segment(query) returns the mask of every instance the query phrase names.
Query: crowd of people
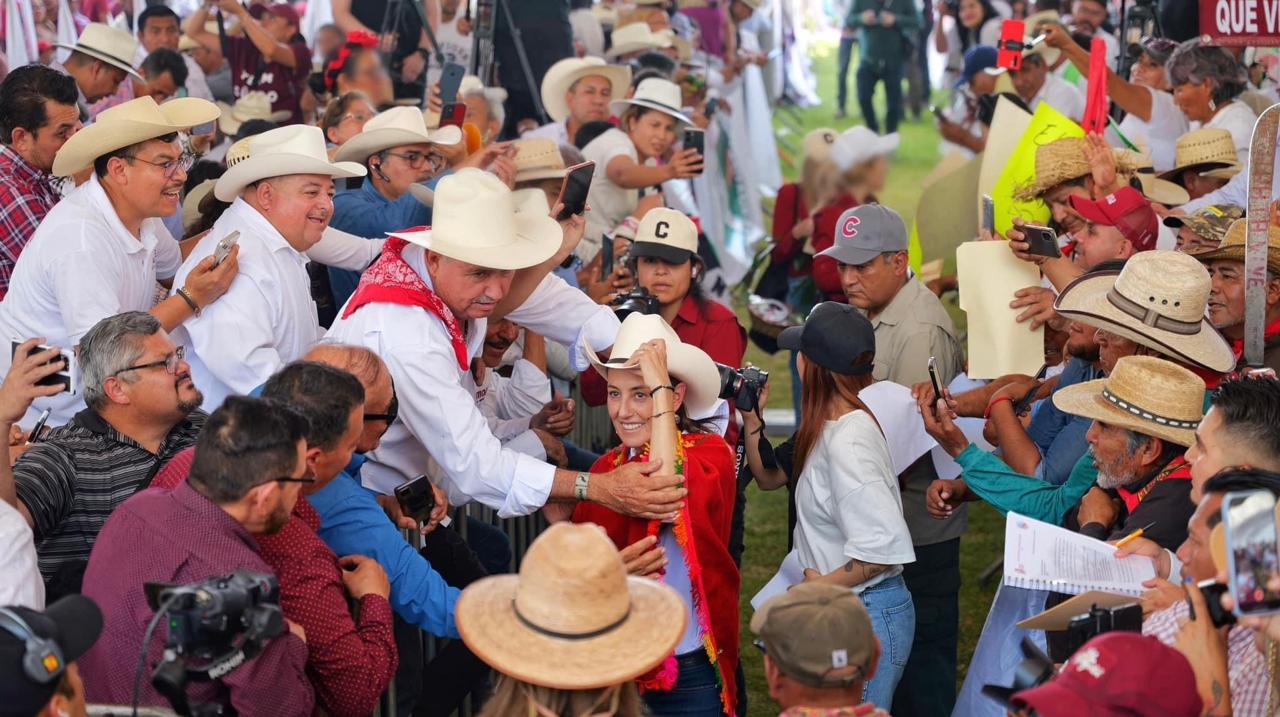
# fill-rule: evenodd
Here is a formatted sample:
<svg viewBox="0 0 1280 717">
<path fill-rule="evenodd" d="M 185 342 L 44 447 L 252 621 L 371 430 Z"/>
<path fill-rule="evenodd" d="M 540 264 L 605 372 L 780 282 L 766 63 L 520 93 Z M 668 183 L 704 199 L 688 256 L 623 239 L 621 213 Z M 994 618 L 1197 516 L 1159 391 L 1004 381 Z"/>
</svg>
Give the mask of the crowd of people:
<svg viewBox="0 0 1280 717">
<path fill-rule="evenodd" d="M 1279 63 L 1170 34 L 1122 44 L 1112 2 L 852 0 L 840 15 L 836 126 L 810 131 L 796 147 L 796 181 L 780 185 L 768 78 L 773 12 L 770 0 L 499 1 L 506 36 L 470 1 L 130 2 L 35 2 L 34 58 L 11 46 L 0 87 L 0 329 L 13 343 L 0 357 L 0 432 L 8 435 L 0 483 L 0 715 L 84 715 L 87 705 L 282 715 L 453 714 L 465 705 L 482 716 L 679 715 L 1276 715 L 1278 619 L 1233 612 L 1220 521 L 1229 494 L 1280 489 L 1280 206 L 1271 190 L 1265 286 L 1249 286 L 1245 246 L 1259 237 L 1247 186 L 1253 137 L 1257 114 L 1280 101 Z M 1076 122 L 1107 99 L 1118 116 L 1107 130 L 1036 142 L 1033 177 L 1012 195 L 1049 218 L 1016 217 L 1007 231 L 967 226 L 974 241 L 998 241 L 1039 280 L 1009 296 L 1011 330 L 1043 333 L 1042 371 L 977 379 L 948 302 L 971 288 L 953 276 L 924 276 L 913 226 L 882 202 L 908 110 L 950 91 L 936 117 L 943 152 L 967 160 L 986 151 L 997 103 L 1015 112 L 1047 107 Z M 1137 603 L 1142 626 L 1087 636 L 1017 626 L 1072 596 L 1001 584 L 959 688 L 961 554 L 972 501 L 1111 543 L 1155 572 Z M 744 616 L 742 580 L 749 485 L 789 494 L 787 581 Z M 1274 546 L 1242 546 L 1252 593 L 1280 594 Z M 729 291 L 749 279 L 736 247 L 771 233 L 748 313 Z M 1002 21 L 1023 19 L 1027 38 L 1017 70 L 1000 63 Z M 772 391 L 795 411 L 791 435 L 769 436 L 763 413 Z M 745 363 L 748 340 L 790 365 L 789 385 Z M 1106 48 L 1105 97 L 1090 83 L 1092 40 Z M 527 516 L 549 527 L 514 542 L 500 520 Z M 859 122 L 847 119 L 847 68 L 856 49 Z M 762 676 L 743 665 L 747 623 L 763 656 Z M 762 678 L 775 705 L 748 698 L 747 680 Z M 1041 222 L 1056 231 L 1054 252 L 1033 246 Z M 872 97 L 883 83 L 888 116 L 877 117 Z M 1029 681 L 1025 658 L 1038 654 L 1046 666 Z"/>
</svg>

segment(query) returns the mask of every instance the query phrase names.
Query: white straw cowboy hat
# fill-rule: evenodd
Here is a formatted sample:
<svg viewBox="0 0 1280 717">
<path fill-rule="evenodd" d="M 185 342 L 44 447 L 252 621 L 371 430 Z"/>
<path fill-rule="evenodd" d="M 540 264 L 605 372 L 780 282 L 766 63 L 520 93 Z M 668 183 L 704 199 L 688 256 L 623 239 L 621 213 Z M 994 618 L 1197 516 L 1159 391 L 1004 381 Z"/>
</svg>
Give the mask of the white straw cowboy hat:
<svg viewBox="0 0 1280 717">
<path fill-rule="evenodd" d="M 553 139 L 533 138 L 514 142 L 517 152 L 513 160 L 516 168 L 515 182 L 518 184 L 532 181 L 548 179 L 563 179 L 568 173 L 559 147 Z"/>
<path fill-rule="evenodd" d="M 630 86 L 631 76 L 630 67 L 607 64 L 604 60 L 594 57 L 568 58 L 558 61 L 549 68 L 544 76 L 541 86 L 541 100 L 548 115 L 554 122 L 563 122 L 569 115 L 569 108 L 565 96 L 574 83 L 585 77 L 596 76 L 605 78 L 611 85 L 610 97 L 615 98 L 622 98 Z"/>
<path fill-rule="evenodd" d="M 85 28 L 73 46 L 63 43 L 54 43 L 55 47 L 72 50 L 92 57 L 126 72 L 138 80 L 144 79 L 133 67 L 132 60 L 137 50 L 137 41 L 130 33 L 101 23 L 90 23 Z"/>
<path fill-rule="evenodd" d="M 218 125 L 222 132 L 228 135 L 234 135 L 240 128 L 243 123 L 254 119 L 270 121 L 274 123 L 279 123 L 291 118 L 291 112 L 286 110 L 272 111 L 269 97 L 263 91 L 252 91 L 246 93 L 236 100 L 233 106 L 220 101 L 216 102 L 222 113 L 218 120 Z"/>
<path fill-rule="evenodd" d="M 1174 167 L 1157 175 L 1163 179 L 1179 183 L 1183 171 L 1192 168 L 1199 169 L 1202 175 L 1217 178 L 1229 178 L 1240 171 L 1234 141 L 1229 131 L 1219 128 L 1200 128 L 1181 135 L 1176 142 Z"/>
<path fill-rule="evenodd" d="M 1107 331 L 1181 360 L 1221 373 L 1232 369 L 1237 362 L 1228 344 L 1204 317 L 1212 281 L 1201 263 L 1186 253 L 1156 250 L 1137 253 L 1130 257 L 1121 271 L 1103 271 L 1086 274 L 1067 285 L 1055 301 L 1054 308 L 1061 315 Z"/>
<path fill-rule="evenodd" d="M 1230 225 L 1217 249 L 1196 253 L 1195 258 L 1205 263 L 1217 260 L 1245 261 L 1245 251 L 1247 227 L 1247 219 L 1238 219 Z M 1274 224 L 1268 224 L 1268 250 L 1267 269 L 1270 273 L 1280 275 L 1280 228 Z"/>
<path fill-rule="evenodd" d="M 1170 361 L 1150 356 L 1126 356 L 1118 360 L 1109 377 L 1066 387 L 1053 393 L 1053 403 L 1062 411 L 1159 438 L 1183 446 L 1191 446 L 1195 440 L 1195 429 L 1203 418 L 1205 381 L 1191 371 Z"/>
<path fill-rule="evenodd" d="M 250 155 L 232 164 L 218 180 L 214 190 L 216 198 L 225 202 L 233 202 L 249 184 L 265 179 L 290 175 L 325 175 L 336 178 L 364 176 L 366 171 L 363 165 L 351 162 L 329 162 L 323 133 L 317 126 L 289 125 L 246 138 Z"/>
<path fill-rule="evenodd" d="M 464 168 L 440 180 L 435 188 L 433 222 L 431 227 L 388 233 L 393 236 L 462 262 L 496 270 L 516 270 L 540 264 L 556 253 L 562 245 L 563 233 L 559 223 L 549 216 L 545 194 L 539 189 L 511 190 L 493 174 L 474 168 Z"/>
<path fill-rule="evenodd" d="M 606 58 L 612 58 L 636 52 L 669 48 L 673 45 L 671 34 L 651 31 L 647 23 L 637 22 L 614 28 L 611 37 L 612 46 L 605 53 Z"/>
<path fill-rule="evenodd" d="M 334 155 L 335 160 L 363 163 L 369 156 L 394 147 L 426 143 L 446 145 L 453 145 L 463 140 L 461 128 L 452 125 L 428 130 L 422 111 L 418 108 L 405 106 L 388 109 L 368 120 L 360 133 L 354 136 L 341 146 Z"/>
<path fill-rule="evenodd" d="M 710 416 L 719 398 L 720 378 L 715 362 L 700 348 L 682 342 L 669 324 L 658 315 L 646 315 L 634 311 L 623 321 L 614 342 L 608 359 L 602 362 L 595 356 L 601 348 L 588 345 L 584 336 L 582 343 L 584 350 L 596 371 L 607 380 L 609 369 L 632 369 L 638 367 L 632 358 L 637 348 L 650 341 L 661 338 L 665 344 L 668 371 L 673 380 L 686 384 L 686 393 L 683 401 L 688 417 Z"/>
<path fill-rule="evenodd" d="M 612 101 L 609 106 L 611 112 L 620 116 L 631 106 L 653 109 L 669 115 L 686 125 L 694 124 L 682 111 L 682 95 L 679 86 L 669 80 L 654 77 L 641 80 L 632 97 Z"/>
<path fill-rule="evenodd" d="M 601 528 L 593 524 L 556 523 L 531 544 L 517 575 L 487 576 L 464 589 L 456 604 L 456 623 L 462 640 L 479 658 L 499 672 L 526 683 L 563 690 L 589 690 L 625 683 L 651 670 L 670 656 L 684 633 L 687 611 L 675 590 L 656 580 L 628 575 L 617 550 Z"/>
<path fill-rule="evenodd" d="M 99 113 L 94 123 L 75 133 L 56 153 L 52 169 L 53 176 L 70 176 L 91 166 L 97 158 L 123 148 L 213 121 L 220 114 L 217 106 L 205 100 L 196 98 L 182 98 L 171 100 L 162 105 L 157 104 L 153 98 L 146 96 L 123 103 Z"/>
</svg>

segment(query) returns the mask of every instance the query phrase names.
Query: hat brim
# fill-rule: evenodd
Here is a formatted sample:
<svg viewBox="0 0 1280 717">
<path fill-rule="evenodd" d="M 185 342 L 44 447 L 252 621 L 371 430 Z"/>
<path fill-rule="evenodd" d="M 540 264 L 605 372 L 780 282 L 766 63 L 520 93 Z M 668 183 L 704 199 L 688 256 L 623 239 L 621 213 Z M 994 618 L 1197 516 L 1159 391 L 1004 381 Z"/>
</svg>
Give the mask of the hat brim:
<svg viewBox="0 0 1280 717">
<path fill-rule="evenodd" d="M 514 219 L 516 230 L 508 243 L 500 246 L 477 247 L 467 236 L 451 237 L 440 233 L 438 227 L 415 232 L 389 232 L 388 236 L 399 238 L 439 254 L 474 265 L 497 270 L 519 270 L 540 264 L 555 254 L 561 246 L 563 239 L 563 232 L 558 222 L 546 214 L 533 214 L 517 212 Z"/>
<path fill-rule="evenodd" d="M 251 120 L 239 120 L 234 117 L 234 107 L 220 100 L 217 104 L 221 112 L 217 121 L 219 129 L 226 135 L 230 136 L 236 134 L 244 123 Z M 272 111 L 267 117 L 249 119 L 263 119 L 278 124 L 287 120 L 292 116 L 291 112 L 284 110 Z"/>
<path fill-rule="evenodd" d="M 628 576 L 627 586 L 630 597 L 630 611 L 622 623 L 602 635 L 583 639 L 566 639 L 540 633 L 531 628 L 516 614 L 515 601 L 519 575 L 501 575 L 482 578 L 463 592 L 456 605 L 456 623 L 462 640 L 479 658 L 499 672 L 527 683 L 563 690 L 589 690 L 624 683 L 649 671 L 673 653 L 685 630 L 686 610 L 678 595 L 668 587 L 652 579 Z"/>
<path fill-rule="evenodd" d="M 434 192 L 431 188 L 419 183 L 413 183 L 408 188 L 408 193 L 414 197 L 421 204 L 428 207 L 433 207 L 434 203 Z"/>
<path fill-rule="evenodd" d="M 1229 180 L 1238 174 L 1242 171 L 1242 167 L 1237 164 L 1230 164 L 1225 166 L 1201 172 L 1200 176 L 1206 178 L 1214 179 Z"/>
<path fill-rule="evenodd" d="M 719 399 L 720 377 L 715 363 L 702 349 L 683 343 L 666 345 L 668 372 L 673 379 L 686 385 L 684 404 L 687 415 L 695 419 L 710 417 Z M 609 369 L 631 370 L 639 368 L 628 356 L 613 356 L 602 362 L 596 355 L 598 350 L 586 344 L 584 337 L 583 342 L 584 351 L 594 369 L 607 381 Z"/>
<path fill-rule="evenodd" d="M 636 52 L 645 51 L 666 49 L 672 47 L 672 42 L 668 40 L 666 44 L 649 42 L 632 42 L 614 46 L 605 52 L 605 57 L 610 59 Z"/>
<path fill-rule="evenodd" d="M 1158 178 L 1173 182 L 1178 183 L 1183 172 L 1189 169 L 1197 170 L 1203 176 L 1211 176 L 1207 173 L 1217 171 L 1230 170 L 1231 174 L 1227 177 L 1233 176 L 1241 170 L 1235 163 L 1216 161 L 1207 161 L 1205 162 L 1196 162 L 1178 166 L 1156 175 Z"/>
<path fill-rule="evenodd" d="M 43 615 L 57 625 L 59 634 L 57 642 L 63 654 L 64 661 L 68 663 L 73 662 L 83 656 L 94 644 L 100 636 L 103 626 L 103 614 L 94 601 L 81 595 L 73 594 L 62 598 L 47 607 Z"/>
<path fill-rule="evenodd" d="M 366 171 L 363 165 L 350 162 L 333 162 L 305 155 L 279 153 L 251 156 L 230 167 L 217 181 L 214 191 L 216 198 L 224 202 L 233 202 L 249 184 L 265 179 L 293 175 L 325 175 L 335 178 L 348 178 L 366 175 Z"/>
<path fill-rule="evenodd" d="M 670 264 L 682 264 L 692 259 L 697 254 L 695 252 L 666 244 L 655 242 L 641 241 L 637 240 L 631 244 L 631 255 L 637 257 L 653 257 Z"/>
<path fill-rule="evenodd" d="M 1113 404 L 1101 396 L 1108 379 L 1103 378 L 1072 385 L 1053 392 L 1053 402 L 1057 408 L 1067 413 L 1112 425 L 1131 429 L 1138 433 L 1154 436 L 1184 446 L 1191 446 L 1195 440 L 1195 429 L 1176 428 L 1140 418 L 1132 413 Z"/>
<path fill-rule="evenodd" d="M 1242 245 L 1234 244 L 1207 251 L 1192 254 L 1196 259 L 1204 263 L 1215 261 L 1235 261 L 1244 262 L 1246 247 Z M 1275 274 L 1280 274 L 1280 247 L 1268 247 L 1268 272 Z"/>
<path fill-rule="evenodd" d="M 776 341 L 779 348 L 795 351 L 801 351 L 802 345 L 803 325 L 791 326 L 784 329 L 778 334 Z"/>
<path fill-rule="evenodd" d="M 664 104 L 644 99 L 628 98 L 610 102 L 609 109 L 615 115 L 621 116 L 628 106 L 636 106 L 660 111 L 676 119 L 686 125 L 693 126 L 693 121 L 679 109 L 668 106 Z"/>
<path fill-rule="evenodd" d="M 462 140 L 462 130 L 453 124 L 428 131 L 424 134 L 401 128 L 391 127 L 375 129 L 359 133 L 338 148 L 334 156 L 335 161 L 345 161 L 363 164 L 368 157 L 378 152 L 400 146 L 426 144 L 454 145 Z"/>
<path fill-rule="evenodd" d="M 140 81 L 145 81 L 145 79 L 129 62 L 116 58 L 94 48 L 78 44 L 73 45 L 62 43 L 54 43 L 54 47 L 75 51 L 92 57 L 119 69 L 123 70 L 136 79 Z"/>
<path fill-rule="evenodd" d="M 565 97 L 570 87 L 583 77 L 600 76 L 608 80 L 611 86 L 611 97 L 624 97 L 630 85 L 631 73 L 629 68 L 618 65 L 589 65 L 566 73 L 544 78 L 544 82 L 541 88 L 541 97 L 548 116 L 555 122 L 562 122 L 569 117 L 570 112 Z"/>
<path fill-rule="evenodd" d="M 880 250 L 860 247 L 842 246 L 837 243 L 815 255 L 815 257 L 827 257 L 841 263 L 853 266 L 860 266 L 870 262 L 885 252 Z"/>
<path fill-rule="evenodd" d="M 568 170 L 567 169 L 540 169 L 521 172 L 518 171 L 514 180 L 517 185 L 522 183 L 550 179 L 562 179 L 568 175 Z"/>
<path fill-rule="evenodd" d="M 900 145 L 901 137 L 899 133 L 895 132 L 890 134 L 879 136 L 873 141 L 862 146 L 860 153 L 848 157 L 842 149 L 839 139 L 833 144 L 830 157 L 840 171 L 846 171 L 856 165 L 874 158 L 888 155 L 895 151 Z"/>
<path fill-rule="evenodd" d="M 116 120 L 99 120 L 75 133 L 58 151 L 55 157 L 52 169 L 53 176 L 71 176 L 91 166 L 97 158 L 117 150 L 210 122 L 218 118 L 220 110 L 214 103 L 198 98 L 177 98 L 158 106 L 165 119 L 165 124 L 122 119 Z"/>
<path fill-rule="evenodd" d="M 1153 174 L 1145 172 L 1138 172 L 1137 176 L 1142 186 L 1142 194 L 1152 201 L 1167 206 L 1178 206 L 1191 201 L 1188 192 L 1180 185 L 1157 177 Z"/>
<path fill-rule="evenodd" d="M 1125 313 L 1108 301 L 1107 294 L 1114 287 L 1119 271 L 1093 272 L 1077 279 L 1065 287 L 1055 302 L 1054 307 L 1059 314 L 1096 328 L 1100 328 L 1183 361 L 1220 373 L 1228 372 L 1235 367 L 1236 361 L 1229 345 L 1205 318 L 1200 319 L 1200 331 L 1194 335 L 1179 334 L 1143 324 L 1140 320 Z"/>
</svg>

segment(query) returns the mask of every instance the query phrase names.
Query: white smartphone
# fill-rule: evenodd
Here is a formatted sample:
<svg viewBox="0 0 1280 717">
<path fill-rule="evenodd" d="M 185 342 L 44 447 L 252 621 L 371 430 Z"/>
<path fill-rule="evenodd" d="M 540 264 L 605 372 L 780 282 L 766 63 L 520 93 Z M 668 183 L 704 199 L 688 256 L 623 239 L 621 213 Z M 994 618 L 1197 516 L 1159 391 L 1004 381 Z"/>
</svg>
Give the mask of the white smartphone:
<svg viewBox="0 0 1280 717">
<path fill-rule="evenodd" d="M 231 250 L 238 242 L 238 238 L 240 234 L 239 230 L 234 230 L 220 241 L 215 248 L 214 255 L 214 265 L 215 267 L 221 264 L 229 254 Z"/>
<path fill-rule="evenodd" d="M 1280 595 L 1270 589 L 1267 584 L 1280 570 L 1280 557 L 1277 553 L 1276 498 L 1270 490 L 1253 490 L 1227 493 L 1221 507 L 1226 538 L 1229 572 L 1228 587 L 1235 602 L 1235 614 L 1241 616 L 1259 615 L 1280 612 Z"/>
</svg>

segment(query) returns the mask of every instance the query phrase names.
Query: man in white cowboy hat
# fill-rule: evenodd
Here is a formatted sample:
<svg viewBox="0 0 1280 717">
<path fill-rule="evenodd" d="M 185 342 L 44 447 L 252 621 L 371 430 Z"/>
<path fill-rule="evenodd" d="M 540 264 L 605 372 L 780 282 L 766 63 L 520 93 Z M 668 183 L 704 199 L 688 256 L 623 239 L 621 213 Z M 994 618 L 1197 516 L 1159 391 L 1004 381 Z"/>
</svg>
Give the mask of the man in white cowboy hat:
<svg viewBox="0 0 1280 717">
<path fill-rule="evenodd" d="M 396 107 L 383 112 L 368 121 L 361 132 L 342 145 L 335 154 L 335 160 L 362 164 L 367 170 L 367 178 L 359 188 L 342 190 L 334 198 L 333 227 L 358 236 L 379 237 L 402 228 L 431 224 L 432 210 L 419 197 L 430 196 L 421 185 L 446 169 L 446 160 L 437 145 L 454 146 L 462 142 L 462 131 L 454 125 L 428 129 L 422 111 L 414 107 Z M 359 278 L 358 272 L 331 269 L 329 279 L 335 307 L 340 307 L 354 290 Z"/>
<path fill-rule="evenodd" d="M 331 339 L 367 346 L 385 358 L 400 395 L 400 414 L 362 471 L 366 487 L 384 493 L 426 471 L 456 505 L 475 499 L 507 516 L 527 514 L 554 500 L 588 499 L 628 514 L 656 517 L 674 514 L 682 493 L 672 478 L 648 476 L 629 466 L 606 474 L 574 474 L 501 447 L 476 407 L 469 360 L 478 354 L 490 317 L 509 292 L 515 271 L 563 260 L 573 248 L 562 244 L 563 231 L 549 215 L 543 193 L 527 190 L 513 193 L 494 176 L 469 167 L 440 180 L 433 226 L 393 234 L 381 258 L 364 274 L 358 289 L 328 332 Z M 554 277 L 547 277 L 508 318 L 572 349 L 572 363 L 578 371 L 588 367 L 581 340 L 596 348 L 611 345 L 620 325 L 614 314 Z"/>
<path fill-rule="evenodd" d="M 1085 99 L 1076 87 L 1059 77 L 1051 69 L 1061 56 L 1061 51 L 1042 42 L 1023 51 L 1021 68 L 1017 72 L 996 66 L 983 71 L 996 76 L 1007 71 L 1017 93 L 1033 113 L 1043 101 L 1072 120 L 1079 122 L 1083 116 L 1085 108 Z M 1029 44 L 1035 37 L 1029 34 L 1023 41 Z"/>
<path fill-rule="evenodd" d="M 56 47 L 72 50 L 71 55 L 62 63 L 51 63 L 52 67 L 74 78 L 80 93 L 79 105 L 82 122 L 90 120 L 89 105 L 115 93 L 127 76 L 142 80 L 141 75 L 135 71 L 132 64 L 137 45 L 133 37 L 121 30 L 97 23 L 91 23 L 82 31 L 74 47 L 55 42 Z"/>
<path fill-rule="evenodd" d="M 627 66 L 611 65 L 596 57 L 567 58 L 552 65 L 544 76 L 541 87 L 542 103 L 552 122 L 525 133 L 522 138 L 540 138 L 551 139 L 559 145 L 574 145 L 577 132 L 587 122 L 608 120 L 610 115 L 610 101 L 624 97 L 630 86 L 631 72 Z"/>
<path fill-rule="evenodd" d="M 212 260 L 203 262 L 174 287 L 178 294 L 154 304 L 155 281 L 170 284 L 182 260 L 177 244 L 159 219 L 177 213 L 181 191 L 191 159 L 182 150 L 176 132 L 215 120 L 219 110 L 210 102 L 192 98 L 177 99 L 160 106 L 147 96 L 104 111 L 98 121 L 75 134 L 58 150 L 51 173 L 66 177 L 92 168 L 92 176 L 48 213 L 17 261 L 4 302 L 0 303 L 0 332 L 11 337 L 42 337 L 45 343 L 70 350 L 98 320 L 129 310 L 150 311 L 168 332 L 224 294 L 238 271 L 234 252 L 224 264 L 214 267 Z M 50 426 L 66 423 L 84 404 L 79 395 L 64 393 L 36 401 L 23 425 L 30 425 L 44 408 L 51 409 Z M 12 357 L 0 351 L 0 370 L 7 371 Z"/>
<path fill-rule="evenodd" d="M 148 5 L 138 16 L 136 24 L 139 47 L 133 58 L 134 67 L 140 67 L 148 55 L 161 48 L 167 48 L 180 53 L 188 71 L 185 87 L 187 91 L 186 96 L 215 101 L 206 80 L 205 72 L 192 56 L 183 50 L 200 47 L 198 42 L 182 36 L 179 16 L 173 9 L 163 4 Z M 185 49 L 181 43 L 185 39 L 189 46 Z"/>
<path fill-rule="evenodd" d="M 187 346 L 193 380 L 203 389 L 207 407 L 217 407 L 227 395 L 249 393 L 284 365 L 302 357 L 321 336 L 303 253 L 318 243 L 334 210 L 330 193 L 334 178 L 363 176 L 364 168 L 352 162 L 329 162 L 322 132 L 315 126 L 289 125 L 250 138 L 248 157 L 236 162 L 219 179 L 213 192 L 219 200 L 232 203 L 179 268 L 175 282 L 180 282 L 213 256 L 219 243 L 231 233 L 239 231 L 240 273 L 220 301 L 200 312 L 175 333 L 175 340 Z"/>
<path fill-rule="evenodd" d="M 1230 342 L 1237 361 L 1237 371 L 1247 368 L 1243 355 L 1246 307 L 1244 258 L 1247 220 L 1238 218 L 1228 229 L 1218 249 L 1194 255 L 1208 268 L 1212 283 L 1208 303 L 1208 319 Z M 1269 228 L 1268 253 L 1265 296 L 1263 363 L 1265 367 L 1280 372 L 1280 228 L 1273 224 Z"/>
</svg>

